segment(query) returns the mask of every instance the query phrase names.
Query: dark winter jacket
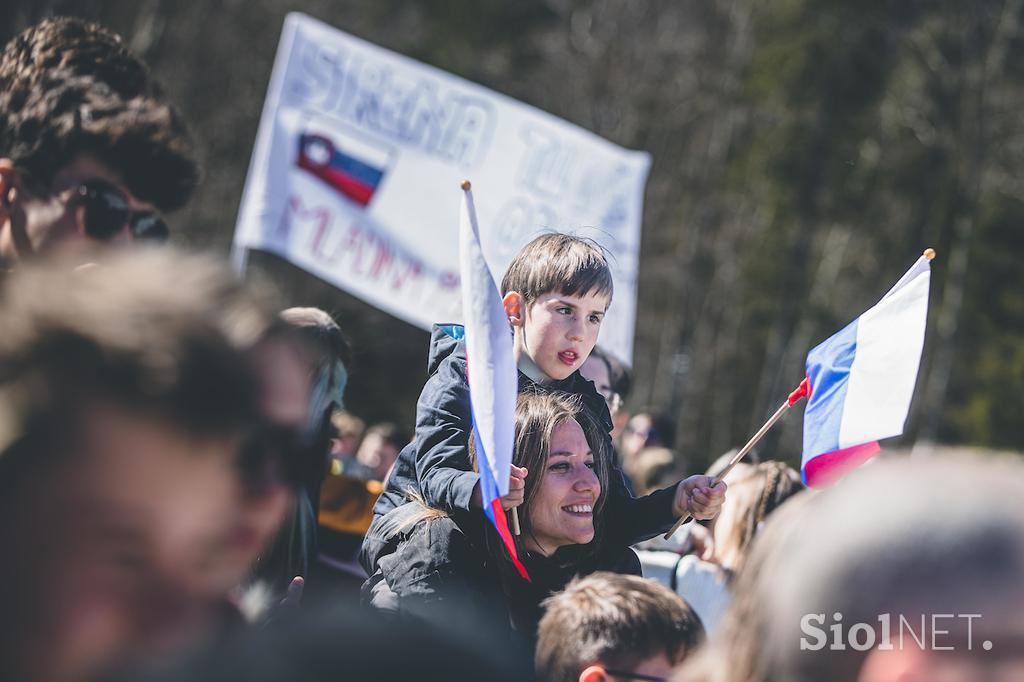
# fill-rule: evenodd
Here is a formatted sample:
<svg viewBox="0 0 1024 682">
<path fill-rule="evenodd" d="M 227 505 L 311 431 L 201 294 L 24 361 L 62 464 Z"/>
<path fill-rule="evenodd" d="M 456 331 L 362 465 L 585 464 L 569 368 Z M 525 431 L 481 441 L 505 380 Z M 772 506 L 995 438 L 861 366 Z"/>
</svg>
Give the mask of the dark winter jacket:
<svg viewBox="0 0 1024 682">
<path fill-rule="evenodd" d="M 428 378 L 418 401 L 414 440 L 401 451 L 374 510 L 374 521 L 367 534 L 360 557 L 368 575 L 373 575 L 384 540 L 379 529 L 381 517 L 416 495 L 429 506 L 448 512 L 468 511 L 479 475 L 472 470 L 468 452 L 468 439 L 472 427 L 463 330 L 460 325 L 434 325 L 428 361 Z M 618 467 L 610 469 L 608 499 L 605 511 L 605 541 L 611 546 L 627 546 L 667 531 L 675 521 L 672 509 L 675 492 L 675 485 L 635 499 L 629 492 Z M 554 390 L 579 394 L 587 407 L 606 428 L 610 445 L 611 419 L 605 400 L 592 384 L 576 371 L 564 380 L 541 385 L 519 372 L 519 389 Z"/>
<path fill-rule="evenodd" d="M 426 509 L 414 501 L 394 510 L 386 516 L 385 526 L 401 528 L 382 544 L 377 570 L 363 586 L 363 602 L 404 620 L 420 619 L 444 628 L 454 618 L 491 630 L 514 631 L 526 646 L 531 646 L 542 614 L 541 602 L 553 593 L 561 590 L 575 575 L 586 575 L 601 570 L 641 575 L 641 567 L 637 555 L 625 546 L 612 547 L 602 543 L 598 549 L 588 545 L 563 547 L 551 557 L 525 552 L 520 557 L 532 580 L 528 583 L 512 571 L 509 563 L 498 550 L 497 534 L 480 511 L 458 511 L 449 516 L 424 520 L 404 528 L 402 522 Z"/>
</svg>

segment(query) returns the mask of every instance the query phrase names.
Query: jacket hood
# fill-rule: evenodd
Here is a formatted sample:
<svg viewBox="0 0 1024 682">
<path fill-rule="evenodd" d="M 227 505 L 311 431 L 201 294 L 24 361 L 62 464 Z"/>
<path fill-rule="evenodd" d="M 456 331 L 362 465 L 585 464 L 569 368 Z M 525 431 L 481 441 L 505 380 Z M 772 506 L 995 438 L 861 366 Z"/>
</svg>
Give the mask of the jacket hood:
<svg viewBox="0 0 1024 682">
<path fill-rule="evenodd" d="M 428 352 L 428 377 L 436 372 L 442 361 L 455 352 L 465 336 L 464 325 L 451 323 L 453 324 L 436 324 L 432 326 L 430 345 Z"/>
</svg>

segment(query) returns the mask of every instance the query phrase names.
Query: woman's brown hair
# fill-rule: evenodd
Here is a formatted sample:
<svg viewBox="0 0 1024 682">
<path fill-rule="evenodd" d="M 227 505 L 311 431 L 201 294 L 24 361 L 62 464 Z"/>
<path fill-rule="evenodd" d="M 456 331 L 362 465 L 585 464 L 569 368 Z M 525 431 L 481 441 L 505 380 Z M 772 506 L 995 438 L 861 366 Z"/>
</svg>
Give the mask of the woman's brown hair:
<svg viewBox="0 0 1024 682">
<path fill-rule="evenodd" d="M 519 394 L 516 407 L 515 446 L 512 462 L 517 466 L 526 468 L 529 472 L 526 478 L 524 496 L 519 515 L 521 535 L 514 536 L 517 552 L 521 553 L 526 551 L 522 541 L 532 533 L 529 510 L 543 476 L 550 451 L 550 441 L 555 428 L 568 419 L 573 419 L 581 426 L 594 458 L 594 471 L 600 483 L 601 492 L 594 506 L 593 513 L 595 536 L 591 545 L 596 548 L 600 542 L 602 526 L 602 510 L 606 500 L 611 457 L 606 436 L 595 418 L 586 407 L 578 395 L 562 392 L 540 391 L 530 391 Z M 475 448 L 471 446 L 471 456 L 475 464 Z M 511 512 L 506 512 L 511 523 Z"/>
</svg>

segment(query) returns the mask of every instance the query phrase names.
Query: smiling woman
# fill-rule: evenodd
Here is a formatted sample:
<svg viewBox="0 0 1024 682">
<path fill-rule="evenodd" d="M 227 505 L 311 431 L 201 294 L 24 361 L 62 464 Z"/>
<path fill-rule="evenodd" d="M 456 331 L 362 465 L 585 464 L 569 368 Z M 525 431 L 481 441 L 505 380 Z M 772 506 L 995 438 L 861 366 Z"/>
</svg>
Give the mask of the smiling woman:
<svg viewBox="0 0 1024 682">
<path fill-rule="evenodd" d="M 602 570 L 640 575 L 639 561 L 629 548 L 602 542 L 602 520 L 608 477 L 606 445 L 599 426 L 577 396 L 556 392 L 521 393 L 517 404 L 514 464 L 528 471 L 520 514 L 522 533 L 515 538 L 518 553 L 530 575 L 530 583 L 521 579 L 491 525 L 479 510 L 445 513 L 413 500 L 386 515 L 388 545 L 382 552 L 378 570 L 363 587 L 364 601 L 400 617 L 411 616 L 444 626 L 455 614 L 485 626 L 516 630 L 529 644 L 534 638 L 543 600 L 566 585 L 572 577 Z"/>
</svg>

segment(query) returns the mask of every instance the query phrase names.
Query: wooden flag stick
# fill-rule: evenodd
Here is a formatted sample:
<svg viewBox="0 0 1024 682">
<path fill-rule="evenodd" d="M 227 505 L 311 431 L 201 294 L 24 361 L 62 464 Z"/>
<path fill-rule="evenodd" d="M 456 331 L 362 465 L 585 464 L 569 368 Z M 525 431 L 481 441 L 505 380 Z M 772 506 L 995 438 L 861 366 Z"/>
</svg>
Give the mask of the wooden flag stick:
<svg viewBox="0 0 1024 682">
<path fill-rule="evenodd" d="M 511 509 L 512 528 L 511 529 L 513 534 L 517 536 L 521 535 L 521 531 L 519 518 L 518 513 L 518 508 L 515 507 Z"/>
<path fill-rule="evenodd" d="M 809 381 L 805 378 L 798 388 L 792 392 L 786 400 L 754 435 L 731 459 L 728 464 L 714 480 L 712 487 L 725 477 L 750 451 L 768 431 L 798 399 L 809 396 Z M 691 517 L 691 513 L 685 513 L 664 536 L 666 540 L 670 539 L 683 523 Z"/>
</svg>

